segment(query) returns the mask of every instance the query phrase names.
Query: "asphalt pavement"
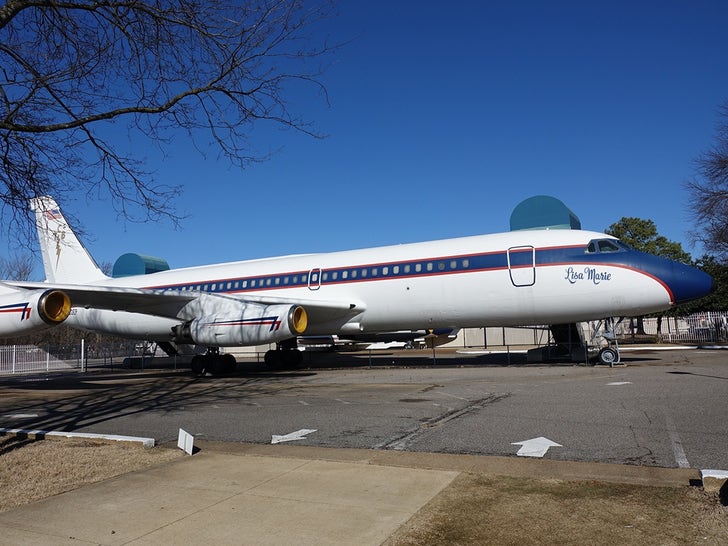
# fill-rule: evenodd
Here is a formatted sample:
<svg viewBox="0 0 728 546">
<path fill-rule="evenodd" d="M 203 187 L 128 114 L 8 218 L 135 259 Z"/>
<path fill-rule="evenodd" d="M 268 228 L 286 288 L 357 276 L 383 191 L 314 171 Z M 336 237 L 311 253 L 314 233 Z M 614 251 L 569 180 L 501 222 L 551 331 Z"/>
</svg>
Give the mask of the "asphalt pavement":
<svg viewBox="0 0 728 546">
<path fill-rule="evenodd" d="M 0 514 L 0 532 L 6 544 L 124 544 L 181 543 L 256 544 L 379 544 L 463 472 L 473 470 L 489 474 L 611 481 L 657 485 L 685 485 L 699 479 L 702 469 L 728 469 L 728 407 L 723 403 L 728 389 L 728 350 L 657 351 L 647 347 L 622 354 L 627 366 L 613 368 L 572 365 L 529 365 L 499 356 L 449 354 L 432 364 L 397 354 L 316 366 L 293 372 L 269 372 L 243 365 L 236 375 L 198 378 L 179 371 L 154 370 L 1 380 L 0 385 L 0 427 L 150 437 L 174 450 L 180 427 L 193 434 L 200 451 L 177 462 L 122 476 Z"/>
</svg>

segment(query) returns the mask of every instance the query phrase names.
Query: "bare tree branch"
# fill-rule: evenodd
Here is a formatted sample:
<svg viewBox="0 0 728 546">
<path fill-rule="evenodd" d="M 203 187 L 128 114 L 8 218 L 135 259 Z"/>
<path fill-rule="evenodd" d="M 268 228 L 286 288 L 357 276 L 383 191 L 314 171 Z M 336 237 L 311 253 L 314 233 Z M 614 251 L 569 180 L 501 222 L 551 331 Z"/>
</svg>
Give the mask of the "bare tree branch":
<svg viewBox="0 0 728 546">
<path fill-rule="evenodd" d="M 696 225 L 692 233 L 693 239 L 702 242 L 707 250 L 723 258 L 728 258 L 728 101 L 719 108 L 719 124 L 717 130 L 716 143 L 696 160 L 698 176 L 685 184 L 686 188 L 690 193 L 689 208 Z"/>
<path fill-rule="evenodd" d="M 62 203 L 64 196 L 80 192 L 111 196 L 118 212 L 128 221 L 168 218 L 175 222 L 182 218 L 173 200 L 182 189 L 158 183 L 138 159 L 130 157 L 107 137 L 123 128 L 135 137 L 150 139 L 165 149 L 180 128 L 194 139 L 213 143 L 232 164 L 241 168 L 262 158 L 250 146 L 250 132 L 262 121 L 290 128 L 315 137 L 322 137 L 312 125 L 290 111 L 287 93 L 291 85 L 308 84 L 327 101 L 326 89 L 319 79 L 325 63 L 335 48 L 314 35 L 318 22 L 332 14 L 332 6 L 325 0 L 314 5 L 304 0 L 258 0 L 94 1 L 10 0 L 0 7 L 0 206 L 3 220 L 17 225 L 27 219 L 27 200 L 50 192 Z"/>
</svg>

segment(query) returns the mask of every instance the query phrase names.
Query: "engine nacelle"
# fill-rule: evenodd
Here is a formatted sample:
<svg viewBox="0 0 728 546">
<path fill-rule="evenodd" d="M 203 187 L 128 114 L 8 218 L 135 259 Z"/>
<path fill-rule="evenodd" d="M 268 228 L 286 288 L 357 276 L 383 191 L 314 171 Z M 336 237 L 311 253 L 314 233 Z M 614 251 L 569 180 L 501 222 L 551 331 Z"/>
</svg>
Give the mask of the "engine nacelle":
<svg viewBox="0 0 728 546">
<path fill-rule="evenodd" d="M 108 334 L 129 339 L 141 339 L 157 341 L 170 341 L 173 328 L 181 324 L 182 320 L 159 316 L 130 312 L 101 309 L 94 309 L 76 308 L 73 315 L 67 321 L 66 325 L 79 329 L 99 333 Z"/>
<path fill-rule="evenodd" d="M 306 330 L 308 319 L 305 309 L 297 305 L 266 305 L 236 300 L 235 310 L 230 309 L 192 319 L 173 329 L 173 338 L 175 342 L 219 347 L 230 346 L 246 346 L 272 343 L 298 336 Z M 225 307 L 230 307 L 228 299 Z"/>
<path fill-rule="evenodd" d="M 27 291 L 16 290 L 0 295 L 0 337 L 6 337 L 19 336 L 43 330 L 61 323 L 70 315 L 72 305 L 70 299 L 66 293 L 58 290 L 43 290 Z"/>
</svg>

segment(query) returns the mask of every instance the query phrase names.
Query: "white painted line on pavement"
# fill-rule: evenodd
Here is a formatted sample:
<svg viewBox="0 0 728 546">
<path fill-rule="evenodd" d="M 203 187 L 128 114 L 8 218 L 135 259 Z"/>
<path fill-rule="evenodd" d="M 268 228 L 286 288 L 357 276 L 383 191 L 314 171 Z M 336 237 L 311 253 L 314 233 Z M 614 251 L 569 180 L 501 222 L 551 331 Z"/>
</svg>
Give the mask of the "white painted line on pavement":
<svg viewBox="0 0 728 546">
<path fill-rule="evenodd" d="M 690 468 L 690 465 L 688 461 L 674 422 L 668 413 L 666 409 L 664 409 L 667 431 L 671 442 L 675 460 L 679 468 Z"/>
</svg>

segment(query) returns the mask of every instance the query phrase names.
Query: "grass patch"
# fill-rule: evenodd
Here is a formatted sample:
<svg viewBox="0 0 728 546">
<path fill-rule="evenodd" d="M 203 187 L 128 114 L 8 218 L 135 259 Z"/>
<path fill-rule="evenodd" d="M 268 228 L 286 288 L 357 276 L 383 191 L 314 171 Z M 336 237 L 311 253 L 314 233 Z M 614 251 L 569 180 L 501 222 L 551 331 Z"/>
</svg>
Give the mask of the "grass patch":
<svg viewBox="0 0 728 546">
<path fill-rule="evenodd" d="M 432 501 L 386 542 L 386 546 L 492 544 L 504 545 L 547 544 L 573 545 L 596 544 L 648 544 L 671 545 L 698 544 L 725 544 L 728 537 L 728 509 L 721 505 L 717 495 L 710 495 L 697 488 L 654 487 L 594 482 L 573 482 L 556 480 L 491 477 L 474 474 L 462 474 L 440 495 Z"/>
<path fill-rule="evenodd" d="M 83 439 L 57 439 L 35 440 L 9 436 L 0 438 L 0 512 L 74 489 L 86 484 L 97 482 L 132 471 L 138 470 L 175 459 L 182 455 L 180 451 L 158 448 L 146 448 L 119 442 L 109 443 Z"/>
</svg>

